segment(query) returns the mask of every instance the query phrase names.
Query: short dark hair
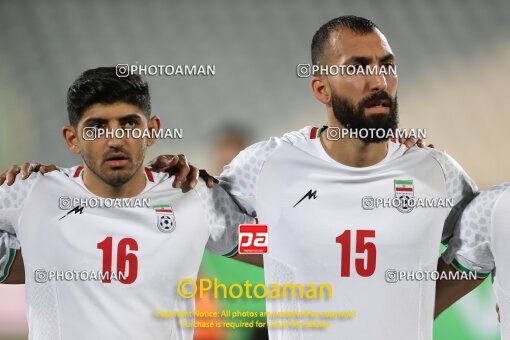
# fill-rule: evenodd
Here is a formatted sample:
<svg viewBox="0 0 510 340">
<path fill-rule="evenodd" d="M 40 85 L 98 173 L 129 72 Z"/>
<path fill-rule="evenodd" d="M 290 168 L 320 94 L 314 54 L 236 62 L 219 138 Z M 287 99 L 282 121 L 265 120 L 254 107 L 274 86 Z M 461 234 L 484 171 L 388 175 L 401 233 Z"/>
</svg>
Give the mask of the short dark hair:
<svg viewBox="0 0 510 340">
<path fill-rule="evenodd" d="M 321 63 L 323 61 L 324 53 L 326 47 L 331 33 L 341 29 L 347 29 L 357 34 L 362 35 L 374 32 L 378 28 L 371 20 L 353 15 L 349 15 L 345 16 L 341 16 L 333 19 L 321 26 L 313 36 L 311 47 L 311 52 L 312 64 L 316 65 Z"/>
<path fill-rule="evenodd" d="M 123 102 L 138 106 L 149 118 L 151 109 L 150 96 L 148 83 L 140 76 L 135 74 L 130 74 L 125 77 L 118 77 L 116 73 L 116 67 L 98 67 L 100 68 L 90 69 L 82 73 L 73 83 L 68 89 L 67 98 L 67 107 L 70 125 L 76 126 L 88 107 L 98 103 L 103 104 L 112 104 L 118 102 Z"/>
</svg>

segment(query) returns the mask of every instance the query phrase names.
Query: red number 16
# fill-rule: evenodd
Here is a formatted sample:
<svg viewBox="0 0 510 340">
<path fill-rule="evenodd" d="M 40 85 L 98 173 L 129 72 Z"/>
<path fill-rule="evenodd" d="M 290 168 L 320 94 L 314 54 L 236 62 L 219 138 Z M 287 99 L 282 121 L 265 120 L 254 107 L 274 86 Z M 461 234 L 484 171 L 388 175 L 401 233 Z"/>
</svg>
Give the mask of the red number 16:
<svg viewBox="0 0 510 340">
<path fill-rule="evenodd" d="M 124 238 L 119 241 L 117 248 L 117 277 L 120 282 L 126 284 L 130 284 L 136 281 L 138 269 L 138 259 L 134 253 L 127 253 L 128 250 L 137 251 L 138 249 L 138 245 L 135 239 L 131 238 Z M 111 236 L 107 237 L 101 242 L 97 244 L 97 249 L 103 250 L 103 274 L 105 275 L 102 281 L 105 283 L 111 283 L 112 261 L 112 246 L 113 241 Z"/>
</svg>

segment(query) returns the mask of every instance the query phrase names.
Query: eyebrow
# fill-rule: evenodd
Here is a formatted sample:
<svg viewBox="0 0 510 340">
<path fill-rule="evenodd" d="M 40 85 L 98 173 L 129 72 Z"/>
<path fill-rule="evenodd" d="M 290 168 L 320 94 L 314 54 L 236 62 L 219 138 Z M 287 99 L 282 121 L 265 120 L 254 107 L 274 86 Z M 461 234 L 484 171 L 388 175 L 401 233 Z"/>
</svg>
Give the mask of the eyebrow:
<svg viewBox="0 0 510 340">
<path fill-rule="evenodd" d="M 91 117 L 91 118 L 86 119 L 83 124 L 85 126 L 89 126 L 106 124 L 108 123 L 108 119 Z M 124 123 L 130 120 L 134 120 L 139 121 L 141 120 L 140 115 L 136 113 L 132 113 L 122 117 L 119 120 L 120 123 Z"/>
<path fill-rule="evenodd" d="M 85 120 L 83 124 L 85 126 L 89 126 L 102 124 L 106 124 L 108 121 L 108 120 L 100 118 L 89 118 Z"/>
<path fill-rule="evenodd" d="M 347 59 L 345 63 L 350 63 L 369 64 L 372 62 L 373 58 L 364 56 L 353 56 L 348 59 Z M 378 58 L 378 61 L 383 63 L 385 62 L 394 61 L 395 59 L 394 55 L 392 53 L 388 53 L 380 58 Z"/>
<path fill-rule="evenodd" d="M 394 61 L 395 60 L 395 56 L 391 53 L 389 53 L 384 56 L 380 58 L 379 57 L 379 61 L 383 63 L 386 62 Z"/>
<path fill-rule="evenodd" d="M 140 121 L 141 119 L 139 115 L 139 114 L 134 113 L 125 116 L 119 119 L 120 122 L 123 123 L 127 122 L 128 121 L 133 120 Z"/>
</svg>

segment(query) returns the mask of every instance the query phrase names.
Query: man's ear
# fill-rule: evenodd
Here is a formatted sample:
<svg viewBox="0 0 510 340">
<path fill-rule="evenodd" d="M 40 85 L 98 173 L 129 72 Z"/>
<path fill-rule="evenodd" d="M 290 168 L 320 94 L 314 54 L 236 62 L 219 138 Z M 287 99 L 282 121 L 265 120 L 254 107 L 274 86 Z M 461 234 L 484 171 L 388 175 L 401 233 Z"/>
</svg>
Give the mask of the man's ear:
<svg viewBox="0 0 510 340">
<path fill-rule="evenodd" d="M 78 144 L 78 135 L 76 130 L 73 126 L 67 125 L 62 128 L 62 133 L 65 141 L 70 151 L 76 154 L 80 154 L 80 148 Z"/>
<path fill-rule="evenodd" d="M 161 121 L 159 117 L 157 116 L 152 116 L 148 121 L 148 130 L 154 132 L 150 135 L 152 136 L 156 136 L 158 131 L 160 130 L 161 125 Z M 149 147 L 153 145 L 156 141 L 156 138 L 148 138 L 147 141 L 147 146 Z"/>
<path fill-rule="evenodd" d="M 331 104 L 331 89 L 329 83 L 328 83 L 326 78 L 322 76 L 313 76 L 311 81 L 311 85 L 312 91 L 316 99 L 317 99 L 322 103 L 328 106 Z"/>
</svg>

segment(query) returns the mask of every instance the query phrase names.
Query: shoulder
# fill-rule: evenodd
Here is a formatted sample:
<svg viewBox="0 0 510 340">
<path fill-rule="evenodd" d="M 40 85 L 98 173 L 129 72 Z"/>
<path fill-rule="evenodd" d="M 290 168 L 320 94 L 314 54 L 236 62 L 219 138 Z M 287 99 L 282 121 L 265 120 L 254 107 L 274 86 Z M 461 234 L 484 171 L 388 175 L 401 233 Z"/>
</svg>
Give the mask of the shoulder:
<svg viewBox="0 0 510 340">
<path fill-rule="evenodd" d="M 481 233 L 489 233 L 489 230 L 493 222 L 494 213 L 502 196 L 506 193 L 510 193 L 510 182 L 506 182 L 492 187 L 477 194 L 475 198 L 468 204 L 461 217 L 460 224 L 463 230 L 473 230 L 473 235 Z M 508 207 L 504 207 L 505 212 Z"/>
<path fill-rule="evenodd" d="M 9 187 L 6 182 L 0 186 L 0 192 L 4 194 L 4 195 L 8 195 L 12 197 L 16 197 L 20 199 L 26 198 L 33 186 L 37 183 L 42 179 L 46 178 L 50 178 L 52 176 L 48 173 L 46 177 L 39 173 L 32 173 L 29 178 L 25 179 L 21 179 L 21 176 L 17 176 L 14 183 Z"/>
<path fill-rule="evenodd" d="M 267 152 L 280 146 L 283 144 L 288 144 L 293 145 L 305 142 L 312 139 L 318 138 L 323 128 L 319 128 L 311 126 L 307 126 L 299 130 L 288 132 L 279 137 L 274 136 L 264 141 L 259 142 L 252 145 L 246 149 L 261 153 Z"/>
<path fill-rule="evenodd" d="M 419 151 L 417 152 L 421 152 L 427 157 L 435 162 L 442 168 L 444 172 L 450 172 L 456 169 L 462 169 L 460 165 L 445 151 L 427 147 L 421 148 L 416 147 Z M 416 148 L 411 148 L 414 149 Z"/>
<path fill-rule="evenodd" d="M 250 168 L 255 169 L 260 168 L 265 160 L 271 156 L 277 149 L 284 145 L 296 145 L 310 140 L 318 136 L 317 132 L 319 129 L 310 125 L 299 130 L 288 132 L 280 137 L 272 137 L 264 141 L 253 144 L 242 151 L 239 154 L 230 165 L 244 167 L 247 171 Z"/>
<path fill-rule="evenodd" d="M 441 169 L 444 175 L 446 182 L 450 185 L 459 187 L 466 183 L 470 185 L 474 192 L 478 190 L 475 184 L 467 174 L 460 164 L 452 157 L 444 151 L 439 150 L 431 148 L 426 147 L 421 149 L 421 152 L 425 153 L 430 159 L 437 163 L 437 164 Z M 452 186 L 451 190 L 455 189 Z"/>
<path fill-rule="evenodd" d="M 473 200 L 468 206 L 465 214 L 467 219 L 473 218 L 471 219 L 482 218 L 490 218 L 493 214 L 493 212 L 502 196 L 506 194 L 510 193 L 510 182 L 506 182 L 489 188 L 489 189 L 481 191 Z"/>
</svg>

